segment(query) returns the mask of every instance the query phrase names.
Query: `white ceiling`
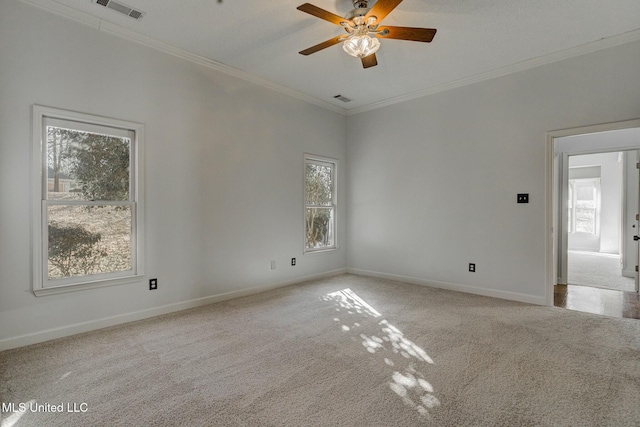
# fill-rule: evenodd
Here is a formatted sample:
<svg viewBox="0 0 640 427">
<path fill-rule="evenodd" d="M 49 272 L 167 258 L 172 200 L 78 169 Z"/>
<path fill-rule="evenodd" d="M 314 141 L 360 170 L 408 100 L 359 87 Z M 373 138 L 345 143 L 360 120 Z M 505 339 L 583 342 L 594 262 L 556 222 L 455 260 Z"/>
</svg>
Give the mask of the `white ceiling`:
<svg viewBox="0 0 640 427">
<path fill-rule="evenodd" d="M 96 20 L 102 28 L 193 59 L 292 94 L 337 111 L 353 113 L 470 82 L 628 41 L 640 39 L 640 0 L 405 0 L 383 20 L 385 25 L 434 28 L 438 31 L 432 43 L 427 43 L 382 39 L 376 68 L 362 69 L 361 60 L 348 56 L 338 44 L 309 56 L 300 56 L 299 51 L 341 34 L 344 30 L 337 26 L 297 10 L 304 0 L 271 0 L 267 1 L 227 0 L 125 0 L 120 2 L 147 13 L 140 22 L 86 0 L 23 0 L 82 21 Z M 353 8 L 351 0 L 309 0 L 312 4 L 341 16 Z M 346 104 L 332 98 L 339 93 L 351 99 Z"/>
</svg>

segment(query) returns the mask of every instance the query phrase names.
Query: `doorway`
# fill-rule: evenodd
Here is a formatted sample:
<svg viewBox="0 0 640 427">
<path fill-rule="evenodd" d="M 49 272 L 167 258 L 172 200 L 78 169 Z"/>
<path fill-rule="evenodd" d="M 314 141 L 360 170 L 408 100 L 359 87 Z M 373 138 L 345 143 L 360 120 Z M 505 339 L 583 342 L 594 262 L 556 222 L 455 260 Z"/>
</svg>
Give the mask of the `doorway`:
<svg viewBox="0 0 640 427">
<path fill-rule="evenodd" d="M 548 303 L 553 306 L 554 285 L 565 285 L 575 282 L 579 285 L 602 287 L 612 289 L 616 287 L 638 293 L 638 281 L 635 266 L 639 264 L 638 243 L 632 238 L 640 234 L 636 214 L 640 213 L 638 200 L 640 175 L 635 163 L 639 162 L 640 142 L 640 120 L 627 121 L 551 132 L 547 133 L 548 151 L 548 220 L 551 232 L 547 241 Z M 612 175 L 621 183 L 617 190 L 611 190 Z M 612 164 L 617 172 L 610 172 Z"/>
</svg>

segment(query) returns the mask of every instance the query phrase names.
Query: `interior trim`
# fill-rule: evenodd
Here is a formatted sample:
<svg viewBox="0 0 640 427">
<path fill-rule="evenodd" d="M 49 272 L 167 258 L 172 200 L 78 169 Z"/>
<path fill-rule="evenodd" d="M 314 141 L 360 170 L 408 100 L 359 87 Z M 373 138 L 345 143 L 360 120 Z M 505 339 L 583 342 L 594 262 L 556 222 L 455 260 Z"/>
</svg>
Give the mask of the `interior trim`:
<svg viewBox="0 0 640 427">
<path fill-rule="evenodd" d="M 224 64 L 184 50 L 148 37 L 50 0 L 19 0 L 23 2 L 90 26 L 99 31 L 104 31 L 186 60 L 224 73 L 307 102 L 343 115 L 353 115 L 400 103 L 495 78 L 508 75 L 540 66 L 604 49 L 640 40 L 640 29 L 595 41 L 579 46 L 517 63 L 447 83 L 409 93 L 352 109 L 346 109 L 300 92 L 252 75 L 248 73 Z"/>
<path fill-rule="evenodd" d="M 204 57 L 124 28 L 112 23 L 76 10 L 67 6 L 57 3 L 51 0 L 19 0 L 25 3 L 89 26 L 96 30 L 115 35 L 168 54 L 249 82 L 284 94 L 346 116 L 347 110 L 343 108 L 292 89 L 288 88 L 219 62 Z"/>
<path fill-rule="evenodd" d="M 0 340 L 0 351 L 26 346 L 64 337 L 149 318 L 197 307 L 264 292 L 312 280 L 335 276 L 346 273 L 346 269 L 335 270 L 284 281 L 271 285 L 234 291 L 198 298 L 141 310 L 73 324 Z"/>
<path fill-rule="evenodd" d="M 550 54 L 517 63 L 447 83 L 428 88 L 360 107 L 347 110 L 347 115 L 352 115 L 361 113 L 415 99 L 499 77 L 508 75 L 567 59 L 609 48 L 640 40 L 640 29 L 607 38 L 600 39 L 596 41 Z"/>
<path fill-rule="evenodd" d="M 546 305 L 546 296 L 537 296 L 502 290 L 463 285 L 447 282 L 417 278 L 403 275 L 390 274 L 374 271 L 361 269 L 347 268 L 347 273 L 356 275 L 393 280 L 406 283 L 459 292 L 496 298 L 538 305 Z"/>
</svg>

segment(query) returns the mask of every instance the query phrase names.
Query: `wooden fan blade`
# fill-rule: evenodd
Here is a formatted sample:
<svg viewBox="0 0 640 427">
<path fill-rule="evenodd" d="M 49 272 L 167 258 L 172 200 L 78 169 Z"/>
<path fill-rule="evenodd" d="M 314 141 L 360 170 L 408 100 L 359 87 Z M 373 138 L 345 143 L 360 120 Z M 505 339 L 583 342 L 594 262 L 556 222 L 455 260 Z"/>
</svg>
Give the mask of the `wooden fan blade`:
<svg viewBox="0 0 640 427">
<path fill-rule="evenodd" d="M 375 16 L 377 19 L 376 23 L 380 23 L 386 16 L 402 2 L 402 0 L 377 0 L 377 1 L 365 16 L 365 22 L 370 16 Z"/>
<path fill-rule="evenodd" d="M 304 12 L 337 25 L 342 26 L 341 22 L 349 22 L 348 20 L 318 7 L 308 3 L 306 3 L 296 8 Z"/>
<path fill-rule="evenodd" d="M 406 27 L 385 26 L 383 27 L 378 27 L 378 33 L 375 35 L 380 38 L 388 38 L 393 39 L 414 41 L 423 42 L 431 42 L 435 35 L 437 30 L 433 29 Z"/>
<path fill-rule="evenodd" d="M 365 57 L 361 58 L 362 64 L 364 69 L 378 65 L 377 60 L 375 53 L 372 54 Z"/>
<path fill-rule="evenodd" d="M 305 55 L 309 55 L 339 43 L 345 39 L 345 35 L 341 35 L 328 40 L 299 52 L 300 54 Z"/>
</svg>

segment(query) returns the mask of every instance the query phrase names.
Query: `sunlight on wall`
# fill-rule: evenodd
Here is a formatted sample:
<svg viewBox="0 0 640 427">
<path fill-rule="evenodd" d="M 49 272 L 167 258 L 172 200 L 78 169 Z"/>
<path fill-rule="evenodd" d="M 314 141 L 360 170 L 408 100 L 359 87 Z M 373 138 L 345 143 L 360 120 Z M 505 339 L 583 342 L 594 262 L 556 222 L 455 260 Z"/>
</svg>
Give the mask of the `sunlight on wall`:
<svg viewBox="0 0 640 427">
<path fill-rule="evenodd" d="M 321 300 L 334 303 L 336 312 L 342 313 L 343 319 L 336 317 L 332 319 L 340 325 L 340 331 L 357 333 L 357 331 L 365 328 L 369 331 L 379 329 L 379 333 L 368 335 L 364 333 L 358 334 L 368 354 L 380 356 L 385 368 L 389 370 L 391 379 L 389 386 L 392 391 L 401 398 L 404 404 L 415 410 L 423 417 L 429 417 L 429 412 L 441 404 L 434 394 L 434 388 L 426 379 L 424 373 L 420 371 L 422 365 L 431 365 L 435 363 L 422 348 L 404 336 L 403 332 L 397 328 L 385 319 L 378 320 L 382 315 L 350 289 L 346 288 L 323 296 Z M 353 316 L 359 317 L 358 321 L 345 320 Z"/>
</svg>

